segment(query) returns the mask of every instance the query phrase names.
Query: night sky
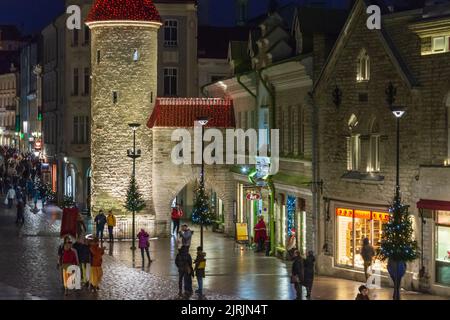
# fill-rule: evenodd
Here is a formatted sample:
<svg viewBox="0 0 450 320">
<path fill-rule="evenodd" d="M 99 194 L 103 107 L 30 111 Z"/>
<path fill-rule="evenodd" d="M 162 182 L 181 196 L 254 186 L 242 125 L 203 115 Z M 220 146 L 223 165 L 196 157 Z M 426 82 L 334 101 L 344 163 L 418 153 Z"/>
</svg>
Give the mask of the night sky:
<svg viewBox="0 0 450 320">
<path fill-rule="evenodd" d="M 60 14 L 65 11 L 65 7 L 64 0 L 0 0 L 0 24 L 14 24 L 20 27 L 25 34 L 39 32 L 43 27 L 47 25 Z M 210 23 L 212 20 L 214 25 L 222 26 L 231 25 L 235 22 L 235 13 L 234 0 L 210 0 L 211 5 L 210 12 Z M 307 2 L 318 2 L 325 1 L 329 6 L 336 7 L 346 7 L 348 0 L 279 0 L 280 5 L 294 2 L 299 4 Z M 249 0 L 250 8 L 250 16 L 256 16 L 266 12 L 269 0 Z"/>
</svg>

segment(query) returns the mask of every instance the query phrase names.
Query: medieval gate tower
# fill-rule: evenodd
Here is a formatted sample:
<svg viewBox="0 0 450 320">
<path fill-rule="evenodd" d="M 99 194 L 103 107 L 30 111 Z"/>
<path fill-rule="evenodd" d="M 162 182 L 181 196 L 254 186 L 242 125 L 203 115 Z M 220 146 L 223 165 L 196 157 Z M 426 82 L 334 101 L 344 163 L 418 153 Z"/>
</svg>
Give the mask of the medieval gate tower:
<svg viewBox="0 0 450 320">
<path fill-rule="evenodd" d="M 157 37 L 161 22 L 160 15 L 151 0 L 97 0 L 91 10 L 86 23 L 91 30 L 92 101 L 91 146 L 92 176 L 92 191 L 91 206 L 96 214 L 101 209 L 106 210 L 113 209 L 116 215 L 127 214 L 124 205 L 132 171 L 132 160 L 127 157 L 127 151 L 132 145 L 132 132 L 128 124 L 133 123 L 142 124 L 136 132 L 136 144 L 143 154 L 136 162 L 136 180 L 146 202 L 146 208 L 141 214 L 149 221 L 154 221 L 154 208 L 152 198 L 152 132 L 146 125 L 149 115 L 153 112 L 157 91 Z M 151 232 L 158 232 L 152 224 Z"/>
</svg>

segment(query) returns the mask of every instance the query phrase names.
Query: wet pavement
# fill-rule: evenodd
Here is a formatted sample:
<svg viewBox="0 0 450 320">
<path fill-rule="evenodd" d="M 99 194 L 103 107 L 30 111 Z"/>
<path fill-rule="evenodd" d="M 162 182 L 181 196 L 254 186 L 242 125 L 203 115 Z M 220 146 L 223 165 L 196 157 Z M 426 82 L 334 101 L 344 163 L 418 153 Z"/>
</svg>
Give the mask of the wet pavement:
<svg viewBox="0 0 450 320">
<path fill-rule="evenodd" d="M 15 210 L 8 210 L 1 206 L 0 211 L 0 286 L 0 299 L 11 299 L 30 300 L 37 299 L 140 300 L 165 300 L 178 299 L 178 273 L 174 263 L 175 255 L 175 238 L 167 238 L 151 241 L 151 258 L 155 261 L 150 265 L 142 265 L 140 251 L 133 253 L 130 249 L 131 241 L 119 241 L 112 244 L 104 243 L 107 249 L 104 258 L 104 278 L 99 291 L 95 294 L 83 291 L 71 293 L 68 297 L 64 296 L 57 266 L 57 249 L 59 242 L 60 212 L 54 208 L 48 208 L 35 214 L 28 209 L 26 213 L 26 224 L 22 227 L 15 225 Z M 207 271 L 204 283 L 206 297 L 210 300 L 258 299 L 277 300 L 293 300 L 296 294 L 289 282 L 290 263 L 254 252 L 234 243 L 233 239 L 227 238 L 223 235 L 206 231 L 204 240 L 207 257 Z M 360 282 L 326 277 L 315 277 L 312 300 L 354 300 Z M 444 298 L 411 292 L 402 292 L 402 299 L 446 299 Z M 372 299 L 391 299 L 392 290 L 388 288 L 372 291 Z M 195 248 L 199 245 L 199 231 L 195 230 L 191 251 L 194 259 Z M 194 278 L 194 290 L 196 285 Z"/>
</svg>

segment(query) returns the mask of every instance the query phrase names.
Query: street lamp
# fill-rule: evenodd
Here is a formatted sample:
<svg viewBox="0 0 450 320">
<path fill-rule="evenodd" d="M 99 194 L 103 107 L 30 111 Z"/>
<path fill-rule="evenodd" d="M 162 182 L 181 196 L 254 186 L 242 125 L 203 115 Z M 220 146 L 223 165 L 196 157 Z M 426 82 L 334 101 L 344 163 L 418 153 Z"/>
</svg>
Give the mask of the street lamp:
<svg viewBox="0 0 450 320">
<path fill-rule="evenodd" d="M 396 148 L 396 180 L 395 201 L 400 204 L 400 187 L 399 176 L 400 154 L 400 120 L 404 115 L 406 112 L 406 107 L 402 106 L 392 106 L 390 107 L 391 111 L 396 118 L 397 126 L 396 124 L 397 130 L 397 134 L 396 141 L 397 139 Z"/>
<path fill-rule="evenodd" d="M 204 175 L 204 135 L 205 127 L 208 123 L 210 118 L 202 116 L 197 118 L 197 122 L 202 126 L 202 158 L 201 173 L 201 177 L 200 184 L 202 189 L 204 190 L 205 186 Z M 203 222 L 201 219 L 200 228 L 201 228 L 200 233 L 200 245 L 203 249 Z"/>
<path fill-rule="evenodd" d="M 137 123 L 132 123 L 128 126 L 132 129 L 133 133 L 133 149 L 131 149 L 127 150 L 127 156 L 132 159 L 133 159 L 133 168 L 132 175 L 133 179 L 135 179 L 136 169 L 136 159 L 141 157 L 141 150 L 136 150 L 136 132 L 141 125 Z M 136 212 L 133 208 L 132 217 L 132 245 L 131 250 L 136 250 L 135 241 L 135 212 Z"/>
</svg>

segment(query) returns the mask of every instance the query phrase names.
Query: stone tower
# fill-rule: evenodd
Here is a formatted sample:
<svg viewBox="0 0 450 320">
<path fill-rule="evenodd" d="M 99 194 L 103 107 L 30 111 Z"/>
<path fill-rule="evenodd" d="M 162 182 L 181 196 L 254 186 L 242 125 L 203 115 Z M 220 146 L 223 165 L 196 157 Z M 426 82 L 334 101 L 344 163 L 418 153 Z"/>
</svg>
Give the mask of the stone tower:
<svg viewBox="0 0 450 320">
<path fill-rule="evenodd" d="M 152 197 L 152 131 L 145 125 L 153 110 L 157 91 L 157 37 L 161 22 L 160 15 L 151 0 L 96 0 L 90 12 L 86 23 L 91 31 L 91 51 L 92 83 L 91 110 L 92 114 L 91 133 L 92 189 L 91 205 L 96 215 L 99 209 L 107 210 L 113 209 L 117 215 L 128 214 L 124 208 L 126 193 L 132 172 L 132 160 L 127 157 L 127 149 L 132 149 L 133 133 L 127 124 L 132 123 L 142 124 L 136 132 L 136 145 L 142 152 L 142 157 L 136 160 L 136 178 L 147 205 L 137 220 L 137 227 L 145 227 L 154 232 L 154 213 Z"/>
<path fill-rule="evenodd" d="M 249 5 L 248 4 L 248 0 L 237 0 L 235 1 L 236 5 L 236 24 L 239 26 L 244 26 L 246 23 L 248 19 L 248 10 Z"/>
</svg>

